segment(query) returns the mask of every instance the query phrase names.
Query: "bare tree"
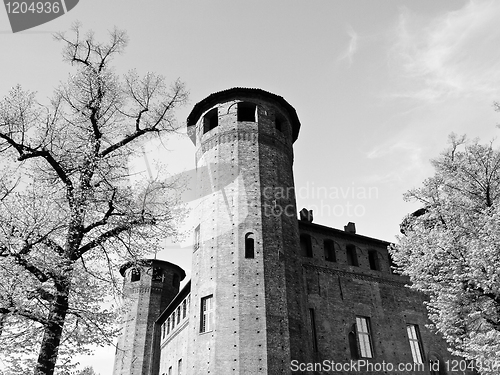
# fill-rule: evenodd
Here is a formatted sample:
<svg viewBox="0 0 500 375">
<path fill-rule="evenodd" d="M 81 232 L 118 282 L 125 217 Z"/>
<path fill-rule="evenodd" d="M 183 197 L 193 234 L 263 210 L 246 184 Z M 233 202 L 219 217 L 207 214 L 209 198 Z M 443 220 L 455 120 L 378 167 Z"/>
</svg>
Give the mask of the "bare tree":
<svg viewBox="0 0 500 375">
<path fill-rule="evenodd" d="M 168 87 L 163 77 L 149 72 L 143 78 L 133 71 L 120 78 L 110 66 L 111 59 L 121 53 L 127 44 L 125 32 L 117 30 L 111 31 L 109 43 L 98 42 L 92 33 L 82 34 L 78 25 L 72 29 L 69 37 L 62 33 L 55 38 L 64 44 L 63 57 L 75 70 L 66 83 L 57 88 L 49 105 L 40 105 L 33 94 L 16 87 L 0 102 L 0 163 L 6 167 L 0 185 L 0 311 L 2 318 L 0 347 L 13 353 L 38 349 L 34 375 L 52 375 L 59 357 L 65 353 L 71 356 L 90 342 L 100 344 L 114 334 L 111 324 L 114 317 L 113 311 L 105 309 L 101 302 L 113 285 L 113 267 L 117 262 L 136 259 L 159 248 L 160 240 L 174 233 L 172 206 L 168 202 L 169 187 L 161 178 L 132 184 L 128 175 L 128 161 L 135 153 L 140 141 L 177 130 L 177 126 L 173 116 L 174 110 L 187 101 L 187 91 L 179 80 Z"/>
</svg>

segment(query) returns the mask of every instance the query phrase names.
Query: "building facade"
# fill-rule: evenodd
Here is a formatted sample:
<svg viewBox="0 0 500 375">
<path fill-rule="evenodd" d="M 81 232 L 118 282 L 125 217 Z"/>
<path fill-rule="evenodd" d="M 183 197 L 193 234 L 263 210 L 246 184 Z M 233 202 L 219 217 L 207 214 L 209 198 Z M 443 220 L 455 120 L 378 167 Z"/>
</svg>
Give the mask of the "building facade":
<svg viewBox="0 0 500 375">
<path fill-rule="evenodd" d="M 125 288 L 131 307 L 124 332 L 118 343 L 114 375 L 270 374 L 385 373 L 409 374 L 420 373 L 448 374 L 447 361 L 453 360 L 440 337 L 426 328 L 427 321 L 423 295 L 407 288 L 408 279 L 392 273 L 386 242 L 357 234 L 354 223 L 349 223 L 342 231 L 312 223 L 312 212 L 302 210 L 298 219 L 295 200 L 293 170 L 293 143 L 298 137 L 300 122 L 294 109 L 281 97 L 259 89 L 235 88 L 212 94 L 195 105 L 187 121 L 188 133 L 196 147 L 197 184 L 199 188 L 198 225 L 194 231 L 192 278 L 180 292 L 177 282 L 184 277 L 183 270 L 167 262 L 147 263 L 142 267 L 124 265 Z M 149 273 L 151 278 L 137 278 L 137 273 Z"/>
</svg>

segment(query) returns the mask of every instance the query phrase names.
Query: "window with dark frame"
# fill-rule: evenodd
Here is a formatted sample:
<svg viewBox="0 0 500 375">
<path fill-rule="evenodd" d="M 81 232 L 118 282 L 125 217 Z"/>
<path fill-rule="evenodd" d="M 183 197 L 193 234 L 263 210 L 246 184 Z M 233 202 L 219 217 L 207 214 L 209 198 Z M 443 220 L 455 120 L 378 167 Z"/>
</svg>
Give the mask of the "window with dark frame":
<svg viewBox="0 0 500 375">
<path fill-rule="evenodd" d="M 414 363 L 423 364 L 422 345 L 419 332 L 418 325 L 412 324 L 407 324 L 407 332 L 412 356 Z"/>
<path fill-rule="evenodd" d="M 200 333 L 204 333 L 212 331 L 213 327 L 213 295 L 201 298 L 201 303 L 200 326 Z"/>
<path fill-rule="evenodd" d="M 239 102 L 237 106 L 237 121 L 242 122 L 256 122 L 256 104 L 247 102 Z"/>
<path fill-rule="evenodd" d="M 325 260 L 328 261 L 332 262 L 336 262 L 336 256 L 335 252 L 334 241 L 329 239 L 325 239 L 324 242 L 324 252 Z"/>
<path fill-rule="evenodd" d="M 373 358 L 373 352 L 371 336 L 370 327 L 370 323 L 369 318 L 365 317 L 361 317 L 357 316 L 356 319 L 356 331 L 358 340 L 359 350 L 359 356 L 362 358 Z"/>
<path fill-rule="evenodd" d="M 250 232 L 245 235 L 245 258 L 251 259 L 255 257 L 255 245 L 254 234 Z"/>
</svg>

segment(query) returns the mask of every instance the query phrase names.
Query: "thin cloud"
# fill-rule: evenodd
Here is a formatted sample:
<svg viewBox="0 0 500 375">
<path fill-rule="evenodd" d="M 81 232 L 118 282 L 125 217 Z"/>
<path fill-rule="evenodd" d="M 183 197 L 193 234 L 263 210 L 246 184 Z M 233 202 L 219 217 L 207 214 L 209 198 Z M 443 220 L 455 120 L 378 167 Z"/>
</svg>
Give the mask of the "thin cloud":
<svg viewBox="0 0 500 375">
<path fill-rule="evenodd" d="M 358 34 L 353 30 L 351 26 L 348 26 L 347 31 L 347 33 L 350 39 L 347 47 L 345 51 L 339 56 L 338 61 L 347 60 L 349 63 L 350 66 L 352 63 L 354 54 L 357 52 L 358 48 Z"/>
<path fill-rule="evenodd" d="M 447 13 L 433 20 L 423 21 L 405 9 L 401 14 L 395 32 L 395 41 L 390 54 L 392 64 L 406 79 L 404 85 L 398 88 L 396 96 L 409 97 L 430 101 L 451 97 L 464 97 L 482 95 L 491 96 L 500 92 L 500 50 L 498 46 L 500 31 L 498 24 L 500 17 L 500 2 L 490 1 L 470 1 L 461 9 Z"/>
</svg>

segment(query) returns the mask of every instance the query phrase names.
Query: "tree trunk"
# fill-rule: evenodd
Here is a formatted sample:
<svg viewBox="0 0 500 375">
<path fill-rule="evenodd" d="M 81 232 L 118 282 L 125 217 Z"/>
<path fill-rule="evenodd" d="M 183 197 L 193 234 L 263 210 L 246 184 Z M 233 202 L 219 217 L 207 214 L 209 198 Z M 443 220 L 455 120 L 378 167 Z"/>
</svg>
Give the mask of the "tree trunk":
<svg viewBox="0 0 500 375">
<path fill-rule="evenodd" d="M 69 297 L 70 283 L 67 279 L 57 284 L 56 287 L 58 292 L 52 304 L 50 312 L 48 316 L 48 322 L 45 327 L 36 367 L 33 375 L 53 375 L 58 354 L 59 347 L 61 340 L 66 315 L 69 308 Z"/>
</svg>

